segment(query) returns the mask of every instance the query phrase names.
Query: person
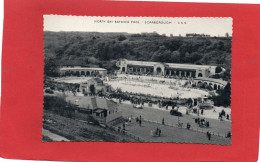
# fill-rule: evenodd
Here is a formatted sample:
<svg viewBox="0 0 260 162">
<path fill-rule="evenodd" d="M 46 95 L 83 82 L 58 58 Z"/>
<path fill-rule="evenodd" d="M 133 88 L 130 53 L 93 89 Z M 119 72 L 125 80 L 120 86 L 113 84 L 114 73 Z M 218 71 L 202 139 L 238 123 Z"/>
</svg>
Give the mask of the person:
<svg viewBox="0 0 260 162">
<path fill-rule="evenodd" d="M 157 126 L 156 131 L 156 135 L 160 134 L 159 133 L 159 130 Z"/>
<path fill-rule="evenodd" d="M 223 112 L 221 112 L 223 116 L 225 116 L 225 112 L 223 108 L 222 111 Z"/>
<path fill-rule="evenodd" d="M 161 129 L 159 129 L 158 132 L 159 138 L 161 134 Z"/>
<path fill-rule="evenodd" d="M 221 113 L 219 113 L 219 118 L 217 119 L 221 119 L 222 117 Z"/>
<path fill-rule="evenodd" d="M 201 109 L 201 115 L 203 115 L 204 111 L 205 110 Z"/>
<path fill-rule="evenodd" d="M 198 125 L 202 124 L 201 123 L 200 118 L 198 118 Z"/>
<path fill-rule="evenodd" d="M 206 122 L 206 127 L 209 127 L 209 121 Z"/>
<path fill-rule="evenodd" d="M 187 123 L 187 129 L 190 129 L 190 125 L 191 124 Z"/>
<path fill-rule="evenodd" d="M 125 128 L 124 126 L 122 130 L 123 134 L 125 134 Z"/>
<path fill-rule="evenodd" d="M 226 138 L 231 138 L 231 133 L 232 132 L 228 131 Z"/>
<path fill-rule="evenodd" d="M 227 114 L 226 119 L 229 120 L 229 114 Z"/>
<path fill-rule="evenodd" d="M 212 139 L 211 138 L 211 134 L 208 130 L 207 135 L 208 140 Z"/>
<path fill-rule="evenodd" d="M 141 128 L 141 125 L 142 121 L 140 119 L 139 121 L 139 125 Z"/>
<path fill-rule="evenodd" d="M 205 119 L 201 119 L 201 124 L 204 125 L 205 125 Z"/>
<path fill-rule="evenodd" d="M 162 125 L 164 125 L 165 124 L 164 117 L 162 120 Z"/>
</svg>

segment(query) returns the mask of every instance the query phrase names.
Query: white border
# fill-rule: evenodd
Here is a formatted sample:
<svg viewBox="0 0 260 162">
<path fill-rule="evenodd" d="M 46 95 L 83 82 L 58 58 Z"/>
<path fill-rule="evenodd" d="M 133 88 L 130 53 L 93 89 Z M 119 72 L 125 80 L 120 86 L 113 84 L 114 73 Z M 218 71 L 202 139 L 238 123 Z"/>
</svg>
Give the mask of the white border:
<svg viewBox="0 0 260 162">
<path fill-rule="evenodd" d="M 228 0 L 230 1 L 226 0 L 138 0 L 141 1 L 152 1 L 169 2 L 198 2 L 215 3 L 243 3 L 256 4 L 260 4 L 260 1 L 254 0 Z M 0 0 L 0 45 L 1 43 L 0 47 L 2 47 L 3 29 L 3 25 L 4 7 L 3 3 L 4 4 L 3 0 Z M 4 159 L 0 157 L 0 162 L 23 162 L 26 160 L 20 160 Z M 2 75 L 1 74 L 2 70 L 0 65 L 0 96 L 1 98 L 1 79 Z M 1 61 L 0 64 L 2 63 L 2 48 L 0 48 L 0 57 Z M 260 153 L 260 143 L 259 146 L 259 152 L 258 156 Z M 31 160 L 31 162 L 39 162 L 37 161 Z M 127 0 L 130 1 L 136 1 L 134 0 Z M 259 140 L 260 142 L 260 138 L 259 136 Z"/>
</svg>

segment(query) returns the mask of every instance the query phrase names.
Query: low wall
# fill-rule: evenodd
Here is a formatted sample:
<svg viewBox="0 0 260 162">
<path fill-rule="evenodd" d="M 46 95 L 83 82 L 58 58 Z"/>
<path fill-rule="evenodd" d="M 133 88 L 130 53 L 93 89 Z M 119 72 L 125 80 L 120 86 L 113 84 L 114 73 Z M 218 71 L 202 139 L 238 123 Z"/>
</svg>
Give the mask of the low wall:
<svg viewBox="0 0 260 162">
<path fill-rule="evenodd" d="M 106 123 L 107 123 L 113 120 L 122 116 L 122 113 L 120 112 L 115 112 L 117 113 L 109 114 L 106 118 Z"/>
</svg>

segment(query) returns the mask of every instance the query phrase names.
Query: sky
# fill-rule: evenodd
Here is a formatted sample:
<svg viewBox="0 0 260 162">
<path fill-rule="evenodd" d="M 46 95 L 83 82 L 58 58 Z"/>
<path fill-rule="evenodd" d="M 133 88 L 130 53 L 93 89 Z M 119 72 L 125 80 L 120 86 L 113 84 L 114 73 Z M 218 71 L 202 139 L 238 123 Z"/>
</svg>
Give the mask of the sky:
<svg viewBox="0 0 260 162">
<path fill-rule="evenodd" d="M 81 16 L 74 16 L 52 15 L 44 15 L 44 31 L 53 31 L 57 32 L 62 31 L 69 31 L 92 32 L 124 32 L 131 33 L 156 32 L 160 34 L 165 34 L 169 37 L 171 33 L 174 36 L 178 36 L 180 35 L 184 36 L 188 33 L 206 34 L 213 36 L 223 36 L 227 33 L 232 37 L 232 18 L 200 18 L 196 17 L 182 18 L 160 17 L 103 17 Z"/>
</svg>

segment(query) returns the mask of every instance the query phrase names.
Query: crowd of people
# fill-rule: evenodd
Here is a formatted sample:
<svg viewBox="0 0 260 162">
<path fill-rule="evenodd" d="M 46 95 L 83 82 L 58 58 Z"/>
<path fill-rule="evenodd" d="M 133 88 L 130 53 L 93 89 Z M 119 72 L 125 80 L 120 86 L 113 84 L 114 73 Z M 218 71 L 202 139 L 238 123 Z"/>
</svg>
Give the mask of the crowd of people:
<svg viewBox="0 0 260 162">
<path fill-rule="evenodd" d="M 223 118 L 227 118 L 225 119 L 230 120 L 230 115 L 225 113 L 227 112 L 224 111 L 224 109 L 220 112 L 219 111 L 219 116 L 218 120 L 219 118 L 222 122 Z"/>
<path fill-rule="evenodd" d="M 204 126 L 208 128 L 210 125 L 209 126 L 209 121 L 207 121 L 204 119 L 202 118 L 201 120 L 198 116 L 198 118 L 195 118 L 195 123 L 196 123 L 200 126 L 198 127 L 203 127 Z"/>
</svg>

